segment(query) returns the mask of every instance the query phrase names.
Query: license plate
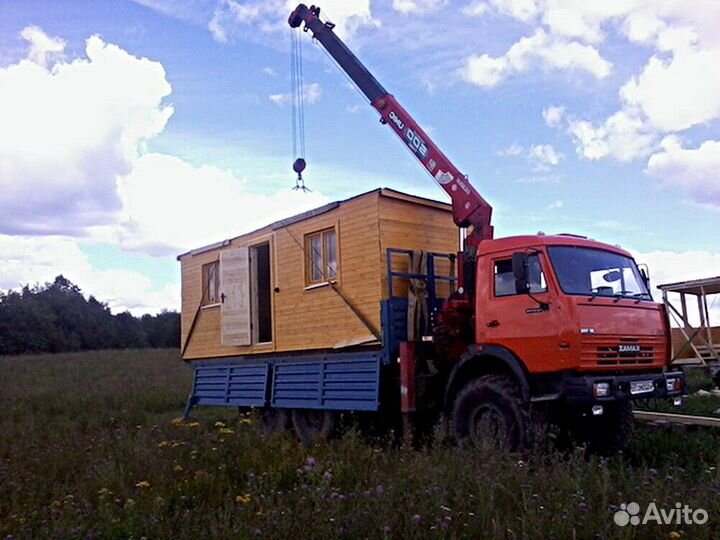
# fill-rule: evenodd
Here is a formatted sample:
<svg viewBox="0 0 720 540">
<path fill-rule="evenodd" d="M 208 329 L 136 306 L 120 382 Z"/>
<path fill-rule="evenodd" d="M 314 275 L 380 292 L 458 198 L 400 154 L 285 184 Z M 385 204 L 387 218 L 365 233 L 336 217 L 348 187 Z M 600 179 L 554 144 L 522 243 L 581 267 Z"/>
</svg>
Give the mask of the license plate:
<svg viewBox="0 0 720 540">
<path fill-rule="evenodd" d="M 654 386 L 653 381 L 632 381 L 630 384 L 630 394 L 634 395 L 646 393 L 654 391 Z"/>
</svg>

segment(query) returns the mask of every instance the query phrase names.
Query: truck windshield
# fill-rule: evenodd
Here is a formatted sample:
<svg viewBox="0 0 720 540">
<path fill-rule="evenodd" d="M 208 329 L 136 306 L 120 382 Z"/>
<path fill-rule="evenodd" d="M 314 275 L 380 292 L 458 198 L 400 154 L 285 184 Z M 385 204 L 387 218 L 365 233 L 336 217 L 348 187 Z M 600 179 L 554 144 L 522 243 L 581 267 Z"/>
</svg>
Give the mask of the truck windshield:
<svg viewBox="0 0 720 540">
<path fill-rule="evenodd" d="M 566 246 L 550 246 L 548 251 L 562 290 L 567 294 L 619 297 L 628 297 L 651 300 L 650 295 L 643 279 L 633 259 L 615 253 L 589 248 Z"/>
</svg>

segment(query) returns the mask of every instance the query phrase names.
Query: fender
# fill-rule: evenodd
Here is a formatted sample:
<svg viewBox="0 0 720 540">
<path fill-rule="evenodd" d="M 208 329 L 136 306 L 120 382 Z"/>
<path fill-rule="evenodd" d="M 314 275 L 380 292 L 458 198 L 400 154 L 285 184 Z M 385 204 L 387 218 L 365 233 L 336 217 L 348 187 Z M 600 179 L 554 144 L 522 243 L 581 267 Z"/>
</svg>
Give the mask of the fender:
<svg viewBox="0 0 720 540">
<path fill-rule="evenodd" d="M 530 401 L 530 390 L 526 368 L 522 362 L 515 354 L 505 347 L 498 345 L 477 345 L 473 344 L 468 347 L 466 351 L 450 372 L 446 385 L 444 398 L 445 406 L 449 406 L 448 399 L 451 391 L 456 383 L 457 376 L 469 362 L 484 362 L 483 357 L 490 357 L 485 360 L 491 360 L 495 363 L 499 363 L 511 373 L 517 381 L 521 391 L 522 398 L 526 401 Z"/>
</svg>

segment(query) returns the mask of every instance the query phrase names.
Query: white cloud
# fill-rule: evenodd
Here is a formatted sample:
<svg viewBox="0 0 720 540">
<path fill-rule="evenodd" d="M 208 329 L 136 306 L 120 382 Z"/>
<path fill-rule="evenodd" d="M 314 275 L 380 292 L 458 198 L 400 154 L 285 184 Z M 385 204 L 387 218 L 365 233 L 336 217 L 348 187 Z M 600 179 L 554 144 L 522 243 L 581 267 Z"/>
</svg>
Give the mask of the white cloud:
<svg viewBox="0 0 720 540">
<path fill-rule="evenodd" d="M 503 56 L 493 57 L 487 54 L 469 56 L 460 75 L 467 81 L 479 86 L 490 87 L 495 86 L 510 76 L 528 71 L 539 62 L 546 69 L 577 70 L 586 72 L 598 78 L 603 78 L 610 73 L 612 64 L 603 58 L 595 47 L 553 36 L 538 28 L 533 35 L 521 38 Z"/>
<path fill-rule="evenodd" d="M 535 165 L 535 170 L 541 171 L 548 170 L 550 167 L 558 165 L 565 157 L 561 152 L 556 151 L 552 145 L 546 144 L 539 144 L 537 145 L 532 145 L 528 152 L 528 157 Z"/>
<path fill-rule="evenodd" d="M 627 162 L 637 158 L 649 155 L 655 146 L 657 138 L 654 132 L 639 118 L 619 110 L 600 125 L 594 125 L 588 121 L 576 119 L 572 117 L 568 117 L 568 128 L 577 145 L 578 153 L 588 159 L 599 159 L 607 157 L 612 157 L 622 162 Z"/>
<path fill-rule="evenodd" d="M 274 34 L 288 31 L 287 19 L 291 12 L 298 4 L 298 0 L 251 0 L 241 2 L 237 0 L 220 0 L 207 27 L 214 39 L 219 42 L 226 43 L 236 36 L 246 36 L 249 25 L 264 34 Z M 321 18 L 330 20 L 336 25 L 335 32 L 343 39 L 349 39 L 363 27 L 380 27 L 380 22 L 372 17 L 369 0 L 328 0 L 322 4 Z"/>
<path fill-rule="evenodd" d="M 558 200 L 553 202 L 547 207 L 548 210 L 552 210 L 559 209 L 564 207 L 564 203 L 562 200 Z"/>
<path fill-rule="evenodd" d="M 434 12 L 447 5 L 448 0 L 393 0 L 392 7 L 397 11 L 404 14 L 415 14 L 422 15 Z"/>
<path fill-rule="evenodd" d="M 268 76 L 275 77 L 278 75 L 277 74 L 276 70 L 271 67 L 266 67 L 262 69 L 262 73 Z"/>
<path fill-rule="evenodd" d="M 507 147 L 499 150 L 495 153 L 500 156 L 516 156 L 521 155 L 526 152 L 523 147 L 516 143 L 514 143 Z"/>
<path fill-rule="evenodd" d="M 247 183 L 230 172 L 211 166 L 195 167 L 176 157 L 160 154 L 146 154 L 137 160 L 131 173 L 119 180 L 119 191 L 123 206 L 123 215 L 119 229 L 105 232 L 124 248 L 157 255 L 174 254 L 244 233 L 272 222 L 328 203 L 328 198 L 316 191 L 310 193 L 288 190 L 267 194 L 254 193 Z M 158 205 L 162 205 L 162 212 L 158 212 Z"/>
<path fill-rule="evenodd" d="M 698 124 L 703 124 L 720 117 L 720 49 L 699 50 L 692 46 L 675 52 L 669 61 L 653 56 L 639 75 L 631 78 L 620 90 L 621 97 L 627 106 L 639 108 L 658 131 L 665 132 L 677 132 Z"/>
<path fill-rule="evenodd" d="M 92 267 L 88 259 L 74 239 L 54 236 L 34 237 L 0 235 L 0 251 L 4 254 L 0 261 L 0 290 L 18 289 L 21 285 L 52 282 L 57 275 L 61 274 L 80 287 L 84 294 L 95 296 L 100 302 L 106 302 L 115 313 L 130 310 L 135 316 L 147 313 L 156 313 L 163 309 L 178 309 L 180 296 L 179 284 L 169 283 L 158 288 L 146 277 L 136 272 L 116 269 L 97 270 Z"/>
<path fill-rule="evenodd" d="M 673 136 L 664 139 L 661 145 L 662 151 L 652 155 L 649 160 L 645 172 L 650 176 L 661 179 L 667 185 L 679 187 L 690 195 L 693 200 L 701 204 L 707 204 L 720 207 L 720 141 L 710 140 L 703 142 L 698 148 L 692 149 L 683 148 L 678 138 Z"/>
<path fill-rule="evenodd" d="M 302 96 L 305 103 L 313 104 L 319 101 L 322 95 L 322 89 L 318 83 L 312 83 L 310 84 L 303 85 Z M 268 99 L 277 105 L 282 106 L 288 105 L 292 103 L 292 95 L 288 93 L 283 93 L 279 94 L 272 94 L 268 96 Z"/>
<path fill-rule="evenodd" d="M 551 106 L 542 111 L 543 118 L 548 126 L 553 128 L 558 127 L 561 123 L 565 114 L 565 107 L 561 106 Z"/>
<path fill-rule="evenodd" d="M 145 141 L 161 132 L 174 110 L 162 102 L 171 90 L 161 64 L 132 56 L 118 47 L 93 36 L 86 41 L 86 59 L 55 63 L 50 69 L 26 60 L 0 70 L 0 185 L 3 195 L 0 199 L 0 233 L 26 233 L 35 234 L 80 233 L 84 228 L 111 221 L 121 207 L 116 188 L 116 176 L 129 172 Z"/>
<path fill-rule="evenodd" d="M 475 0 L 461 9 L 462 13 L 468 16 L 473 17 L 479 17 L 484 15 L 487 13 L 489 6 L 485 1 L 481 0 Z"/>
<path fill-rule="evenodd" d="M 47 67 L 48 63 L 51 58 L 60 56 L 63 52 L 66 44 L 63 39 L 48 36 L 43 30 L 36 26 L 28 26 L 22 30 L 21 37 L 30 43 L 30 48 L 27 59 L 43 67 Z"/>
<path fill-rule="evenodd" d="M 683 252 L 663 251 L 641 252 L 633 250 L 633 255 L 637 262 L 647 264 L 650 270 L 651 284 L 651 290 L 656 301 L 662 301 L 662 293 L 656 289 L 660 285 L 713 277 L 720 275 L 720 254 L 704 250 L 691 250 Z M 711 306 L 710 321 L 715 326 L 720 325 L 720 296 L 715 296 L 715 304 Z M 691 322 L 697 325 L 699 317 L 696 303 L 690 302 L 688 311 L 691 315 Z M 669 298 L 680 312 L 679 295 L 670 293 Z"/>
</svg>

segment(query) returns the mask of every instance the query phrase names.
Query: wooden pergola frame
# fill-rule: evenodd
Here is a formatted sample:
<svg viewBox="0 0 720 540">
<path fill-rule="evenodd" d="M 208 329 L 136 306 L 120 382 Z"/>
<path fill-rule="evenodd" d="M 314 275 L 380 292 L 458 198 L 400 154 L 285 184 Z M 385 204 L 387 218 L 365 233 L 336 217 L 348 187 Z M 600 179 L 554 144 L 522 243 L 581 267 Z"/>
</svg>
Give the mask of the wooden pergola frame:
<svg viewBox="0 0 720 540">
<path fill-rule="evenodd" d="M 672 362 L 698 364 L 704 367 L 710 363 L 720 363 L 720 343 L 713 343 L 712 328 L 710 321 L 708 302 L 708 296 L 720 294 L 720 276 L 715 277 L 661 285 L 657 287 L 662 291 L 664 304 L 686 341 L 677 351 L 673 351 Z M 695 296 L 699 315 L 699 326 L 695 327 L 690 323 L 688 315 L 688 296 Z M 669 301 L 668 293 L 676 293 L 680 295 L 680 311 Z M 689 348 L 694 352 L 695 358 L 678 362 L 679 356 Z M 697 340 L 702 344 L 696 345 Z"/>
</svg>

